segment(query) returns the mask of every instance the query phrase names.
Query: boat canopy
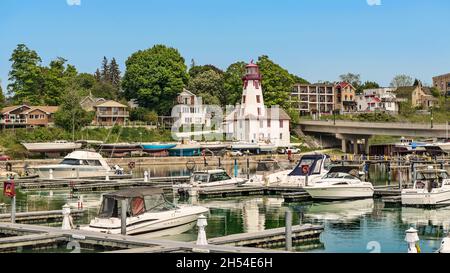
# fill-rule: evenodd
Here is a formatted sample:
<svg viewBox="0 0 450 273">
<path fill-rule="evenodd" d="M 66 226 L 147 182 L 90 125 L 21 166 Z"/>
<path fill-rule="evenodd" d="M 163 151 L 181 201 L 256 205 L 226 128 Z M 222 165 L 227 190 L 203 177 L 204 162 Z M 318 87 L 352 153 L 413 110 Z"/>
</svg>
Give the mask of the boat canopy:
<svg viewBox="0 0 450 273">
<path fill-rule="evenodd" d="M 262 160 L 257 163 L 257 172 L 269 172 L 278 170 L 282 169 L 279 165 L 277 161 L 272 159 L 267 159 L 269 160 Z"/>
<path fill-rule="evenodd" d="M 288 176 L 305 176 L 301 167 L 306 165 L 309 167 L 309 171 L 308 175 L 316 174 L 320 174 L 322 166 L 322 164 L 331 164 L 330 156 L 329 155 L 317 154 L 313 154 L 309 155 L 306 155 L 302 157 L 300 161 L 294 169 Z M 332 166 L 324 166 L 325 170 L 326 169 Z M 324 160 L 330 162 L 324 162 Z"/>
<path fill-rule="evenodd" d="M 114 198 L 115 199 L 127 199 L 131 198 L 140 197 L 163 194 L 163 192 L 162 188 L 150 187 L 146 187 L 148 188 L 133 188 L 119 191 L 111 193 L 105 194 L 104 197 Z"/>
</svg>

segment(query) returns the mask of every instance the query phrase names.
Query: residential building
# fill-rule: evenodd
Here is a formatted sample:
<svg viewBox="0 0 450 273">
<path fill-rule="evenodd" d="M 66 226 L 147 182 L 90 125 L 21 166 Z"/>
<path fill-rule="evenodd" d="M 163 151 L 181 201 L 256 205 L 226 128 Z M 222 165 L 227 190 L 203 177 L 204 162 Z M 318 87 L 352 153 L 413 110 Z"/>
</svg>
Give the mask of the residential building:
<svg viewBox="0 0 450 273">
<path fill-rule="evenodd" d="M 54 113 L 58 110 L 58 106 L 37 106 L 19 105 L 17 106 L 12 106 L 6 107 L 1 110 L 0 123 L 1 128 L 22 128 L 45 127 L 54 126 Z"/>
<path fill-rule="evenodd" d="M 95 111 L 95 106 L 101 103 L 107 102 L 106 101 L 106 99 L 102 98 L 95 98 L 90 92 L 89 96 L 88 96 L 81 100 L 80 104 L 83 110 L 90 112 Z"/>
<path fill-rule="evenodd" d="M 173 108 L 174 114 L 173 112 L 173 116 L 176 120 L 180 126 L 187 125 L 201 125 L 210 126 L 211 122 L 211 117 L 210 113 L 207 113 L 207 108 L 202 102 L 202 98 L 198 97 L 187 89 L 183 89 L 183 91 L 178 95 L 177 100 L 178 106 Z"/>
<path fill-rule="evenodd" d="M 417 85 L 411 86 L 401 87 L 397 88 L 395 92 L 397 97 L 404 99 L 411 103 L 412 107 L 421 108 L 427 110 L 433 107 L 439 107 L 438 100 L 432 94 L 430 88 L 422 86 L 421 81 Z"/>
<path fill-rule="evenodd" d="M 335 89 L 334 85 L 330 84 L 295 84 L 292 92 L 290 97 L 291 107 L 298 110 L 301 116 L 311 115 L 316 118 L 320 117 L 323 114 L 332 114 L 336 104 L 335 97 L 336 99 Z"/>
<path fill-rule="evenodd" d="M 250 143 L 264 142 L 273 144 L 277 146 L 288 146 L 290 143 L 290 118 L 284 110 L 276 107 L 270 108 L 266 108 L 264 103 L 263 92 L 261 82 L 261 76 L 257 65 L 252 62 L 246 66 L 246 71 L 243 80 L 243 90 L 241 102 L 231 113 L 227 114 L 225 121 L 225 131 L 229 137 L 235 140 Z"/>
<path fill-rule="evenodd" d="M 356 103 L 357 101 L 357 112 L 372 112 L 377 111 L 386 112 L 394 114 L 397 114 L 399 110 L 399 106 L 400 98 L 398 100 L 394 92 L 396 90 L 392 88 L 379 88 L 375 89 L 367 89 L 363 91 L 363 94 L 357 96 Z"/>
<path fill-rule="evenodd" d="M 344 82 L 340 82 L 342 83 L 338 83 L 335 85 L 336 95 L 336 99 L 335 108 L 340 111 L 341 114 L 352 113 L 357 111 L 356 92 L 356 88 L 354 88 L 350 83 Z"/>
<path fill-rule="evenodd" d="M 101 126 L 105 126 L 124 125 L 128 122 L 129 118 L 128 106 L 122 104 L 115 101 L 110 100 L 98 104 L 94 106 L 95 112 L 95 118 L 92 125 Z"/>
<path fill-rule="evenodd" d="M 442 93 L 444 95 L 450 96 L 450 73 L 448 74 L 442 75 L 434 77 L 433 78 L 433 86 L 439 89 Z"/>
</svg>

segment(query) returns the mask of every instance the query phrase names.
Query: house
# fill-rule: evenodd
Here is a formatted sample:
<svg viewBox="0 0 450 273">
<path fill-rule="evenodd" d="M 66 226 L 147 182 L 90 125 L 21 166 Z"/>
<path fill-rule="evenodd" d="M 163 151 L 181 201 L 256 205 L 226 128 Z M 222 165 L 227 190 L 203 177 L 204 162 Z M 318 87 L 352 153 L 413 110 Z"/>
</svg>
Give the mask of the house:
<svg viewBox="0 0 450 273">
<path fill-rule="evenodd" d="M 90 92 L 89 96 L 88 96 L 81 100 L 80 104 L 83 110 L 90 112 L 95 111 L 94 107 L 97 105 L 106 101 L 104 98 L 94 98 Z"/>
<path fill-rule="evenodd" d="M 266 108 L 264 103 L 263 92 L 261 82 L 261 76 L 257 65 L 252 62 L 245 67 L 246 72 L 243 78 L 243 91 L 241 100 L 241 104 L 236 106 L 234 110 L 227 114 L 224 124 L 224 129 L 228 137 L 234 140 L 250 143 L 256 143 L 261 142 L 275 144 L 277 147 L 290 145 L 290 118 L 284 110 L 276 107 Z"/>
<path fill-rule="evenodd" d="M 422 86 L 421 82 L 417 82 L 419 83 L 413 86 L 400 87 L 396 89 L 395 93 L 398 98 L 404 99 L 411 103 L 412 107 L 421 108 L 427 110 L 433 107 L 439 107 L 438 100 L 432 94 L 430 88 Z"/>
<path fill-rule="evenodd" d="M 204 125 L 209 127 L 211 123 L 211 115 L 207 113 L 207 108 L 202 102 L 202 98 L 198 97 L 187 89 L 183 89 L 183 91 L 178 95 L 177 100 L 178 105 L 175 108 L 174 106 L 172 115 L 177 122 L 180 126 L 187 125 Z"/>
<path fill-rule="evenodd" d="M 387 112 L 393 114 L 397 114 L 399 110 L 399 106 L 400 98 L 398 100 L 394 92 L 396 90 L 392 88 L 377 88 L 375 89 L 367 89 L 363 91 L 363 94 L 357 96 L 356 103 L 357 101 L 357 108 L 358 112 L 372 112 L 376 111 Z"/>
<path fill-rule="evenodd" d="M 434 77 L 433 78 L 433 86 L 439 89 L 440 90 L 442 95 L 450 96 L 450 73 L 447 74 Z"/>
<path fill-rule="evenodd" d="M 54 126 L 54 113 L 56 113 L 59 107 L 55 106 L 37 106 L 19 105 L 17 106 L 12 106 L 6 107 L 1 110 L 0 124 L 1 128 L 22 128 L 45 127 Z"/>
<path fill-rule="evenodd" d="M 128 122 L 129 118 L 128 106 L 122 104 L 112 100 L 110 100 L 98 104 L 93 107 L 95 111 L 95 117 L 92 125 L 101 126 L 107 126 L 124 125 Z"/>
<path fill-rule="evenodd" d="M 357 111 L 356 92 L 356 88 L 353 87 L 350 83 L 344 82 L 340 82 L 335 85 L 336 94 L 336 98 L 335 109 L 340 111 L 341 114 L 356 112 Z"/>
</svg>

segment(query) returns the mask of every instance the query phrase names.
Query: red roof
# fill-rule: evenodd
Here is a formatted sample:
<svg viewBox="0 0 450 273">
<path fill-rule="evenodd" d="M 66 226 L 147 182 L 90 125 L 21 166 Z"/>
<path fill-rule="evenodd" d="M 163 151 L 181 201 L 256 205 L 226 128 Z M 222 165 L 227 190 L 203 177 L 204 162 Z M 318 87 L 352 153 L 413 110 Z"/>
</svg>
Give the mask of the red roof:
<svg viewBox="0 0 450 273">
<path fill-rule="evenodd" d="M 254 64 L 254 62 L 252 59 L 250 63 L 245 66 L 248 67 L 258 67 L 258 65 Z"/>
<path fill-rule="evenodd" d="M 351 87 L 351 84 L 346 82 L 342 82 L 340 83 L 339 83 L 335 86 L 338 87 L 345 88 L 350 85 Z"/>
</svg>

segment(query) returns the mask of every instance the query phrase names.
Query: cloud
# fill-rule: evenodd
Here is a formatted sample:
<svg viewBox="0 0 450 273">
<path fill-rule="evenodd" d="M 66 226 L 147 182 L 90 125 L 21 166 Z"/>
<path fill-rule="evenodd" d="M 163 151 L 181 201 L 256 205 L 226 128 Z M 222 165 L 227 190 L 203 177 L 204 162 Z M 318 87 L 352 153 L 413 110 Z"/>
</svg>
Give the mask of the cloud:
<svg viewBox="0 0 450 273">
<path fill-rule="evenodd" d="M 66 0 L 68 5 L 71 6 L 80 6 L 81 4 L 81 0 Z"/>
<path fill-rule="evenodd" d="M 367 4 L 370 6 L 380 6 L 382 5 L 381 0 L 367 0 Z"/>
</svg>

